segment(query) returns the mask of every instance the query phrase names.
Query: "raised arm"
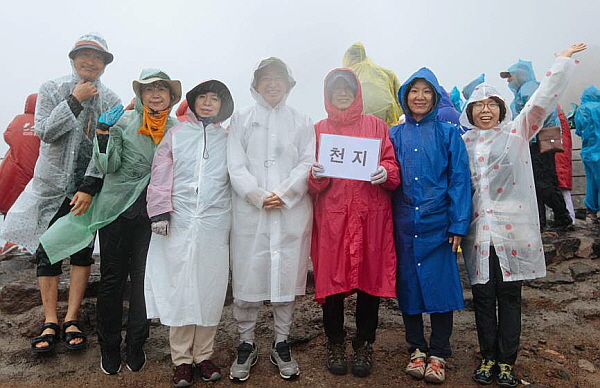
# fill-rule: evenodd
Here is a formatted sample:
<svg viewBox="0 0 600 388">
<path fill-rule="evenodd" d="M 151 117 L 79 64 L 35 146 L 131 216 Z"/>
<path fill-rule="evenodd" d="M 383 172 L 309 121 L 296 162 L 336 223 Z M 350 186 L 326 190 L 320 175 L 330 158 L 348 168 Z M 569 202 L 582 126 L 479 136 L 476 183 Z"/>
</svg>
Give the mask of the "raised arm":
<svg viewBox="0 0 600 388">
<path fill-rule="evenodd" d="M 555 107 L 561 95 L 566 88 L 578 61 L 571 58 L 574 53 L 582 51 L 586 49 L 586 44 L 577 44 L 569 47 L 559 53 L 555 54 L 556 58 L 551 68 L 547 71 L 538 88 L 533 94 L 520 113 L 514 120 L 516 129 L 528 140 L 535 136 L 541 129 L 545 119 Z"/>
</svg>

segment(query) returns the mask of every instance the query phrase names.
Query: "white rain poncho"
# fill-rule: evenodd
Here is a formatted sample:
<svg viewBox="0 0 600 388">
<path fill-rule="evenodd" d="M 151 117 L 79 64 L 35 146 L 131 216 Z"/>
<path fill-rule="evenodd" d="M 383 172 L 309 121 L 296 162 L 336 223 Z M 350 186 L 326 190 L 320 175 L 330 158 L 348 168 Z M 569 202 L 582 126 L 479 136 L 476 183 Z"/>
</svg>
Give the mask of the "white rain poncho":
<svg viewBox="0 0 600 388">
<path fill-rule="evenodd" d="M 81 79 L 78 75 L 71 59 L 72 74 L 46 82 L 41 86 L 37 100 L 35 118 L 35 131 L 41 140 L 39 157 L 36 164 L 33 177 L 8 213 L 0 231 L 0 238 L 16 243 L 31 252 L 35 251 L 39 243 L 39 237 L 45 232 L 51 219 L 55 215 L 65 198 L 71 198 L 75 193 L 90 164 L 89 176 L 101 177 L 90 162 L 92 154 L 92 144 L 98 117 L 103 112 L 121 103 L 117 95 L 101 83 L 98 77 L 93 83 L 98 91 L 98 95 L 81 103 L 83 110 L 76 118 L 72 112 L 66 100 Z"/>
<path fill-rule="evenodd" d="M 307 194 L 309 170 L 315 159 L 315 134 L 313 124 L 309 118 L 286 105 L 287 96 L 273 109 L 252 86 L 251 92 L 257 104 L 238 111 L 232 116 L 228 144 L 228 163 L 233 192 L 233 221 L 231 243 L 231 259 L 233 274 L 233 292 L 236 299 L 253 302 L 267 300 L 274 302 L 287 302 L 305 293 L 312 222 L 312 202 Z M 263 210 L 263 202 L 271 192 L 277 194 L 285 204 L 281 210 Z M 288 74 L 290 89 L 295 84 L 288 69 Z M 262 62 L 263 66 L 270 64 L 268 60 Z"/>
<path fill-rule="evenodd" d="M 185 121 L 171 129 L 158 147 L 154 158 L 147 198 L 148 214 L 151 217 L 170 212 L 170 220 L 167 236 L 152 233 L 147 259 L 144 290 L 148 318 L 159 318 L 162 324 L 170 326 L 198 325 L 203 326 L 215 326 L 219 323 L 225 299 L 229 276 L 229 234 L 231 226 L 231 191 L 227 168 L 227 131 L 219 124 L 208 124 L 205 129 L 194 113 L 188 108 Z"/>
<path fill-rule="evenodd" d="M 462 125 L 471 129 L 463 135 L 468 151 L 473 194 L 472 199 L 473 212 L 468 234 L 461 244 L 471 284 L 485 284 L 489 279 L 489 261 L 490 245 L 494 246 L 499 259 L 504 281 L 514 281 L 544 277 L 546 272 L 543 248 L 540 233 L 537 203 L 529 149 L 529 140 L 541 129 L 545 118 L 554 109 L 559 97 L 566 87 L 577 61 L 566 58 L 557 58 L 538 89 L 513 122 L 509 106 L 494 88 L 486 84 L 478 85 L 466 104 L 460 119 Z M 507 110 L 505 119 L 491 130 L 481 130 L 469 122 L 466 107 L 471 103 L 489 98 L 491 95 L 501 98 Z"/>
</svg>

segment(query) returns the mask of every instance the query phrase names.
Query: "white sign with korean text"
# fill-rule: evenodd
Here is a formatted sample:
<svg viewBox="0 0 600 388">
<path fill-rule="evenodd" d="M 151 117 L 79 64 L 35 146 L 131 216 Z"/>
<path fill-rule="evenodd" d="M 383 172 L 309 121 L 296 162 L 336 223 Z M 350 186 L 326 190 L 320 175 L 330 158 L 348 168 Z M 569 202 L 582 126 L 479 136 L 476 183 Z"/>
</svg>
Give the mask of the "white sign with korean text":
<svg viewBox="0 0 600 388">
<path fill-rule="evenodd" d="M 372 172 L 375 172 L 379 165 L 379 156 L 381 139 L 346 136 L 327 134 L 320 134 L 319 163 L 323 165 L 324 169 L 323 176 L 349 179 L 365 181 L 370 181 Z"/>
</svg>

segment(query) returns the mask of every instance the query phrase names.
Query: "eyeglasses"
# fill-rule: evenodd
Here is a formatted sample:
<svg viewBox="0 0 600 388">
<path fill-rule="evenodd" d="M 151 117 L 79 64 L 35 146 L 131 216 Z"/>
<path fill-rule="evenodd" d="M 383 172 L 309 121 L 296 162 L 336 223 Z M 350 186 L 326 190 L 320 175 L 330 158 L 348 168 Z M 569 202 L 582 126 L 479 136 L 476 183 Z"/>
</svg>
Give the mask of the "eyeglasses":
<svg viewBox="0 0 600 388">
<path fill-rule="evenodd" d="M 484 102 L 475 102 L 473 106 L 474 110 L 482 111 L 480 110 L 482 110 L 487 106 L 489 110 L 499 110 L 500 108 L 500 104 L 496 102 L 482 103 Z"/>
</svg>

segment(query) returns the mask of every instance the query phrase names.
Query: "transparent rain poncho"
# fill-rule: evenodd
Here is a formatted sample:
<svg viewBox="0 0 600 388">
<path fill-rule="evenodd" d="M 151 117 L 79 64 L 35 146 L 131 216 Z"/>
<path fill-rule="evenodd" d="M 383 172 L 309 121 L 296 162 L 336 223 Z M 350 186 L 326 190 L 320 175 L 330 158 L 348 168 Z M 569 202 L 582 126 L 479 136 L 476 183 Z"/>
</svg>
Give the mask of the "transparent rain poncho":
<svg viewBox="0 0 600 388">
<path fill-rule="evenodd" d="M 93 160 L 95 169 L 104 177 L 104 182 L 101 190 L 95 195 L 87 212 L 80 216 L 75 216 L 71 213 L 59 219 L 41 236 L 40 240 L 51 262 L 56 262 L 63 259 L 87 246 L 93 241 L 96 231 L 112 222 L 135 202 L 148 184 L 150 177 L 151 166 L 156 146 L 150 137 L 138 132 L 142 122 L 143 107 L 141 103 L 141 96 L 137 95 L 134 110 L 125 112 L 116 124 L 110 128 L 108 144 L 105 153 L 100 152 L 96 138 L 94 138 Z M 165 132 L 177 122 L 175 118 L 169 117 L 166 125 Z"/>
<path fill-rule="evenodd" d="M 86 172 L 92 155 L 92 144 L 97 120 L 100 114 L 121 102 L 116 94 L 101 83 L 98 77 L 93 83 L 98 91 L 98 95 L 81 103 L 83 110 L 76 118 L 66 100 L 81 79 L 78 75 L 71 60 L 72 74 L 46 82 L 41 86 L 37 100 L 35 118 L 35 131 L 41 140 L 40 151 L 32 179 L 10 210 L 2 226 L 0 238 L 13 242 L 33 252 L 37 249 L 40 237 L 46 230 L 50 221 L 66 198 L 70 198 L 74 195 Z M 99 176 L 91 171 L 89 175 Z"/>
<path fill-rule="evenodd" d="M 545 118 L 554 108 L 559 97 L 566 87 L 577 61 L 566 58 L 556 58 L 554 63 L 529 101 L 513 121 L 511 112 L 505 101 L 493 87 L 486 84 L 477 85 L 469 99 L 461 116 L 461 125 L 472 129 L 463 135 L 467 148 L 471 172 L 472 198 L 472 214 L 468 236 L 463 240 L 462 249 L 471 284 L 485 284 L 489 279 L 489 261 L 490 245 L 494 246 L 499 259 L 504 281 L 514 281 L 544 277 L 546 272 L 543 248 L 540 234 L 537 203 L 528 142 L 541 129 Z M 505 119 L 491 130 L 480 130 L 468 121 L 466 108 L 471 103 L 486 99 L 492 96 L 502 99 L 507 110 Z"/>
<path fill-rule="evenodd" d="M 384 68 L 377 65 L 366 56 L 364 45 L 359 42 L 352 44 L 344 55 L 342 62 L 344 67 L 348 67 L 355 71 L 360 81 L 363 93 L 363 113 L 373 115 L 381 119 L 390 127 L 397 124 L 398 120 L 402 113 L 397 97 L 400 84 L 395 74 L 390 70 Z"/>
<path fill-rule="evenodd" d="M 271 107 L 255 89 L 256 79 L 252 81 L 251 93 L 257 104 L 237 111 L 231 118 L 227 157 L 230 177 L 233 190 L 233 222 L 231 236 L 231 260 L 233 276 L 233 294 L 236 299 L 252 302 L 267 300 L 274 302 L 287 302 L 305 293 L 312 222 L 312 202 L 307 193 L 309 169 L 315 160 L 315 132 L 310 118 L 286 105 L 286 99 L 295 82 L 287 68 L 289 89 L 286 96 L 276 107 Z M 277 194 L 285 204 L 281 210 L 263 210 L 263 203 L 270 192 Z M 280 60 L 272 58 L 261 62 L 259 69 L 274 63 L 284 64 Z"/>
<path fill-rule="evenodd" d="M 182 122 L 169 131 L 157 149 L 152 166 L 152 175 L 148 189 L 148 215 L 151 217 L 166 213 L 171 214 L 167 236 L 152 233 L 147 259 L 144 288 L 148 318 L 159 318 L 162 324 L 173 326 L 195 325 L 208 326 L 218 326 L 224 304 L 229 277 L 229 240 L 231 224 L 231 190 L 227 166 L 227 131 L 218 123 L 201 123 L 189 107 Z M 222 122 L 232 114 L 233 100 L 228 92 L 221 95 L 221 104 Z M 204 83 L 193 89 L 190 93 L 206 84 L 219 82 L 213 80 Z"/>
</svg>

